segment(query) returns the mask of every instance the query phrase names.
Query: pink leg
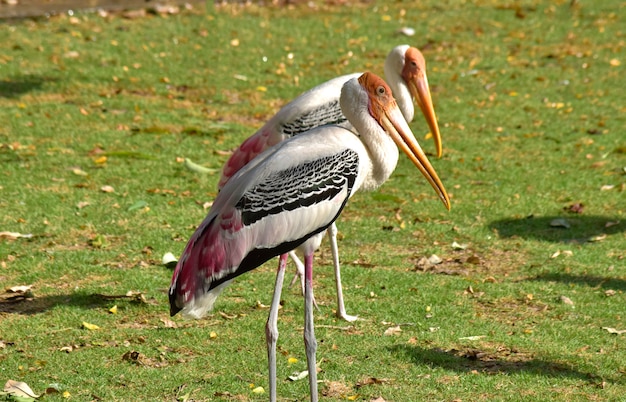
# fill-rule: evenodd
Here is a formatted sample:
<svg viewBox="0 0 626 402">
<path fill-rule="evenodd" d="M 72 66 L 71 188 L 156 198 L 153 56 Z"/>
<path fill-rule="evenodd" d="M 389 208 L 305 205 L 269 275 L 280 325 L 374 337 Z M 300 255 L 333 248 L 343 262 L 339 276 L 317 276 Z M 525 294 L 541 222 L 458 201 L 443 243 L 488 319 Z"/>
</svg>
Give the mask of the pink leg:
<svg viewBox="0 0 626 402">
<path fill-rule="evenodd" d="M 307 364 L 309 376 L 310 396 L 311 402 L 318 402 L 316 360 L 316 354 L 317 344 L 314 333 L 313 310 L 313 290 L 312 286 L 313 266 L 313 253 L 305 255 L 305 306 L 304 336 L 305 348 L 307 359 Z"/>
<path fill-rule="evenodd" d="M 276 345 L 278 337 L 278 332 L 277 323 L 280 300 L 288 254 L 284 254 L 279 257 L 279 263 L 272 302 L 268 319 L 266 325 L 266 340 L 268 357 L 269 377 L 270 399 L 271 402 L 275 402 L 277 397 L 276 384 Z"/>
<path fill-rule="evenodd" d="M 296 266 L 297 270 L 296 274 L 292 280 L 289 286 L 291 287 L 300 278 L 301 285 L 301 289 L 303 296 L 305 292 L 304 268 L 304 266 L 294 251 L 289 251 L 289 255 Z M 319 310 L 319 308 L 314 297 L 313 302 L 315 308 Z M 342 301 L 343 304 L 343 298 Z M 345 307 L 344 310 L 345 313 Z"/>
</svg>

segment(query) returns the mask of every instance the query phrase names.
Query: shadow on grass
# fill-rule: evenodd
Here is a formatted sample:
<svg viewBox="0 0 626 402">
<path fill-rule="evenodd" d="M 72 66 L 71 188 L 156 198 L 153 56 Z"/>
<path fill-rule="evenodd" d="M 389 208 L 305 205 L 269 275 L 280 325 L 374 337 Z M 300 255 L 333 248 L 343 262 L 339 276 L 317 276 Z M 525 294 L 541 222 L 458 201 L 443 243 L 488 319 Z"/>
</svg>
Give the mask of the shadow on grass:
<svg viewBox="0 0 626 402">
<path fill-rule="evenodd" d="M 541 217 L 531 216 L 524 218 L 514 218 L 498 220 L 489 224 L 490 228 L 496 231 L 501 238 L 513 238 L 518 237 L 526 239 L 533 239 L 552 242 L 571 243 L 585 243 L 599 236 L 615 234 L 626 231 L 626 224 L 622 222 L 616 217 L 600 216 L 564 215 L 562 216 L 549 216 Z M 556 226 L 551 224 L 568 225 L 570 227 Z"/>
<path fill-rule="evenodd" d="M 122 295 L 112 295 L 81 293 L 73 293 L 64 295 L 38 296 L 28 293 L 15 295 L 5 294 L 0 297 L 0 313 L 31 315 L 42 313 L 59 305 L 66 305 L 88 309 L 111 307 L 114 301 L 122 299 L 138 303 L 146 302 L 141 294 L 134 294 L 130 296 Z"/>
<path fill-rule="evenodd" d="M 594 374 L 576 370 L 564 364 L 533 358 L 530 355 L 509 350 L 504 351 L 486 352 L 473 349 L 461 350 L 452 349 L 447 351 L 437 348 L 427 349 L 419 346 L 403 345 L 396 345 L 389 348 L 392 353 L 408 357 L 417 365 L 425 365 L 437 367 L 462 373 L 476 372 L 490 374 L 529 374 L 538 376 L 560 378 L 567 378 L 595 383 L 600 379 Z"/>
<path fill-rule="evenodd" d="M 586 285 L 593 288 L 609 289 L 626 291 L 626 281 L 625 279 L 588 275 L 576 275 L 565 273 L 545 273 L 526 280 L 535 281 L 558 282 L 565 284 L 572 285 Z"/>
<path fill-rule="evenodd" d="M 18 76 L 10 77 L 0 80 L 0 97 L 7 98 L 15 98 L 21 95 L 40 88 L 45 82 L 53 81 L 54 79 L 46 77 L 42 77 L 33 75 L 24 75 L 22 76 Z"/>
</svg>

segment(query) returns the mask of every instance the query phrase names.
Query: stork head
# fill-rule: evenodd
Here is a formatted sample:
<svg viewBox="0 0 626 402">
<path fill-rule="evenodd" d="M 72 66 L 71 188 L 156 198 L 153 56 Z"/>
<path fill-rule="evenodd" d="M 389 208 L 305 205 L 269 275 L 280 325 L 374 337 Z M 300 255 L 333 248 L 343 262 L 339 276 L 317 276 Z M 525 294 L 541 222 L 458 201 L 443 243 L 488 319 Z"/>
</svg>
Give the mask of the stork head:
<svg viewBox="0 0 626 402">
<path fill-rule="evenodd" d="M 416 139 L 409 127 L 396 102 L 389 87 L 381 78 L 370 72 L 366 72 L 358 78 L 358 83 L 364 90 L 368 97 L 369 113 L 378 123 L 382 128 L 393 140 L 399 148 L 406 154 L 425 177 L 437 193 L 447 209 L 450 209 L 450 201 L 447 193 L 437 174 Z"/>
<path fill-rule="evenodd" d="M 442 143 L 439 129 L 426 74 L 426 62 L 421 52 L 416 47 L 408 47 L 404 55 L 404 63 L 401 75 L 403 79 L 406 83 L 413 98 L 419 106 L 432 134 L 435 144 L 437 152 L 437 157 L 442 157 Z"/>
<path fill-rule="evenodd" d="M 386 78 L 396 92 L 396 88 L 401 91 L 395 94 L 407 120 L 412 122 L 413 116 L 413 100 L 417 103 L 428 125 L 433 137 L 437 151 L 437 156 L 441 158 L 442 152 L 442 144 L 441 137 L 433 105 L 426 74 L 426 69 L 425 60 L 422 54 L 417 48 L 406 45 L 395 46 L 386 58 L 384 67 Z M 405 89 L 408 94 L 404 95 Z"/>
</svg>

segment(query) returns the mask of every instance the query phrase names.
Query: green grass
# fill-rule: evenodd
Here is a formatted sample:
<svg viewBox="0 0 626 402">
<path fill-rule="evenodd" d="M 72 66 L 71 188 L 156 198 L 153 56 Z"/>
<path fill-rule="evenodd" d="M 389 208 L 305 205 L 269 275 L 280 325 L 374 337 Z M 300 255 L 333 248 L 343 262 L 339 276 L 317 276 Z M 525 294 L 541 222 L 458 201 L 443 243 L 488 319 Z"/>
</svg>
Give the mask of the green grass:
<svg viewBox="0 0 626 402">
<path fill-rule="evenodd" d="M 626 393 L 624 335 L 611 334 L 602 327 L 623 330 L 626 281 L 626 147 L 623 79 L 626 63 L 623 1 L 610 0 L 599 2 L 418 2 L 370 3 L 347 6 L 243 7 L 200 7 L 173 15 L 129 19 L 82 14 L 45 19 L 1 22 L 0 46 L 0 230 L 34 235 L 29 239 L 0 239 L 0 282 L 3 287 L 34 285 L 27 301 L 5 291 L 0 297 L 0 380 L 25 381 L 39 394 L 53 383 L 72 400 L 266 400 L 251 392 L 251 385 L 267 387 L 264 330 L 267 310 L 256 305 L 271 303 L 275 261 L 239 278 L 221 297 L 213 314 L 203 321 L 169 320 L 167 298 L 171 271 L 161 265 L 161 255 L 170 251 L 178 255 L 206 212 L 201 205 L 213 199 L 218 176 L 189 172 L 180 161 L 185 157 L 219 170 L 228 151 L 240 143 L 286 102 L 312 86 L 341 74 L 368 69 L 381 75 L 384 56 L 396 44 L 409 43 L 423 49 L 444 142 L 444 158 L 430 158 L 452 197 L 452 210 L 448 213 L 406 157 L 380 191 L 355 195 L 338 221 L 347 310 L 363 318 L 352 325 L 336 320 L 331 261 L 326 242 L 316 256 L 316 316 L 320 386 L 326 400 L 356 400 L 418 401 L 622 400 Z M 282 400 L 307 400 L 308 382 L 285 380 L 292 372 L 306 369 L 302 335 L 303 304 L 297 286 L 284 291 L 279 323 L 278 393 Z M 428 270 L 421 269 L 420 258 L 438 254 L 444 262 Z M 415 38 L 400 37 L 395 32 L 405 25 L 416 29 Z M 428 130 L 419 118 L 410 125 L 420 139 Z M 549 226 L 557 217 L 569 220 L 570 229 Z M 581 215 L 564 211 L 575 202 L 585 205 Z M 400 324 L 402 332 L 383 337 L 386 329 Z M 45 395 L 46 400 L 66 400 L 62 393 Z M 82 322 L 98 325 L 100 330 L 83 329 Z M 141 292 L 143 299 L 125 296 L 128 291 Z M 432 142 L 424 139 L 422 146 L 432 152 Z M 463 251 L 451 247 L 454 242 L 468 246 Z M 574 306 L 561 302 L 561 295 L 572 299 Z"/>
</svg>

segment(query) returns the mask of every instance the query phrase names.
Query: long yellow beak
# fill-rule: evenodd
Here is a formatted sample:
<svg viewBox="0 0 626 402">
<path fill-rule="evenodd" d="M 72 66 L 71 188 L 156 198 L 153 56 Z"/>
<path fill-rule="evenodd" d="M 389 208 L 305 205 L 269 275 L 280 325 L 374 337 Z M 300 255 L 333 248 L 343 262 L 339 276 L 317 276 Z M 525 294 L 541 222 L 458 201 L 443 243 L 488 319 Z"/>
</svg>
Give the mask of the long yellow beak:
<svg viewBox="0 0 626 402">
<path fill-rule="evenodd" d="M 450 210 L 451 206 L 449 197 L 440 179 L 416 139 L 399 109 L 397 107 L 383 111 L 381 116 L 380 123 L 385 129 L 397 145 L 411 160 L 432 186 L 447 209 Z M 432 107 L 432 103 L 430 108 L 436 128 L 436 121 Z M 439 139 L 439 147 L 442 145 Z"/>
<path fill-rule="evenodd" d="M 442 141 L 432 100 L 427 78 L 425 72 L 420 72 L 415 78 L 407 83 L 412 96 L 416 101 L 419 106 L 432 134 L 436 149 L 437 157 L 442 157 Z"/>
</svg>

